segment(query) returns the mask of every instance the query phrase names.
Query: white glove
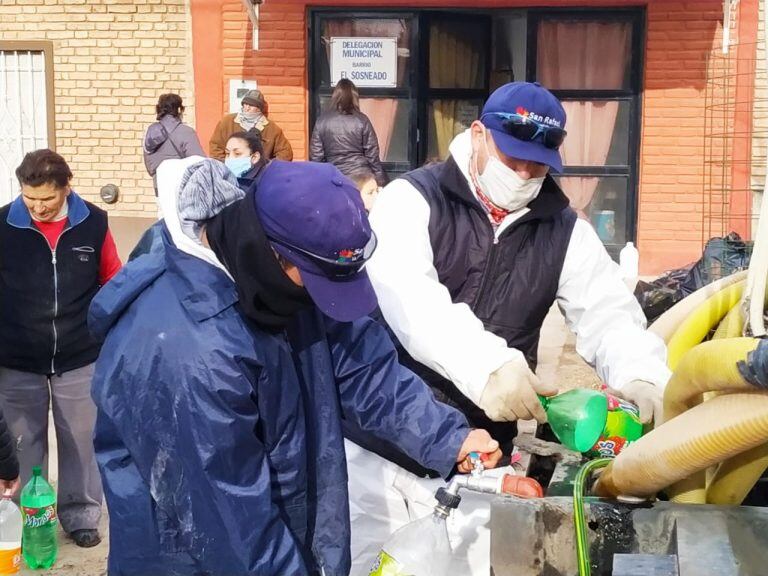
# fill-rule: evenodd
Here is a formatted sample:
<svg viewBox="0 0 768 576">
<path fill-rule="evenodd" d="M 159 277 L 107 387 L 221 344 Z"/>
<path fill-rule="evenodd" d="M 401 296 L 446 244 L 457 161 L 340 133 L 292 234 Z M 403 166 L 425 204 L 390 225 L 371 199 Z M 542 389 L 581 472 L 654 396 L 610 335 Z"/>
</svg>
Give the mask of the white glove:
<svg viewBox="0 0 768 576">
<path fill-rule="evenodd" d="M 483 391 L 478 405 L 492 421 L 514 421 L 520 419 L 535 419 L 541 422 L 547 422 L 546 414 L 537 395 L 550 396 L 557 393 L 557 389 L 551 385 L 543 383 L 537 377 L 529 368 L 523 356 L 505 364 L 490 376 L 487 384 Z"/>
<path fill-rule="evenodd" d="M 640 413 L 640 419 L 643 424 L 648 424 L 653 420 L 657 426 L 663 422 L 663 391 L 658 387 L 651 383 L 641 380 L 633 380 L 625 385 L 619 390 L 609 390 L 615 395 L 637 405 Z"/>
</svg>

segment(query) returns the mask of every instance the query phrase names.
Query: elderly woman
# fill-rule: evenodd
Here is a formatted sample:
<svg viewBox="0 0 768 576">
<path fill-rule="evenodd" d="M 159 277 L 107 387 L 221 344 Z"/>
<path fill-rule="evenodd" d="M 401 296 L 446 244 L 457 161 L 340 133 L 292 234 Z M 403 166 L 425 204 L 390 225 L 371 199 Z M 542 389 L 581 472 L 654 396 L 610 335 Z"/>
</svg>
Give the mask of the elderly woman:
<svg viewBox="0 0 768 576">
<path fill-rule="evenodd" d="M 210 156 L 223 162 L 226 156 L 226 143 L 231 136 L 238 132 L 255 130 L 259 132 L 263 144 L 264 156 L 266 160 L 277 159 L 289 161 L 293 159 L 292 147 L 279 126 L 268 118 L 268 105 L 260 90 L 250 90 L 242 99 L 240 112 L 225 115 L 216 127 L 209 143 Z"/>
</svg>

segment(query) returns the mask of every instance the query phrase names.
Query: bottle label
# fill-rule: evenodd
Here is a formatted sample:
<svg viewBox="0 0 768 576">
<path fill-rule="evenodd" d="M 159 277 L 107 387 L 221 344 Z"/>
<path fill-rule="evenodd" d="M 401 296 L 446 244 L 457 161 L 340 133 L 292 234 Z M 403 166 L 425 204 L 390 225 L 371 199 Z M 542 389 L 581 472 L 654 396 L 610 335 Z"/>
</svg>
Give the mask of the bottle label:
<svg viewBox="0 0 768 576">
<path fill-rule="evenodd" d="M 46 507 L 38 508 L 22 507 L 24 522 L 24 526 L 27 528 L 37 528 L 49 525 L 55 525 L 57 522 L 57 517 L 55 504 Z"/>
<path fill-rule="evenodd" d="M 609 410 L 604 431 L 594 447 L 586 454 L 591 457 L 614 457 L 621 453 L 625 448 L 642 436 L 643 429 L 639 417 L 639 409 L 631 403 L 626 402 L 611 395 L 607 395 Z"/>
<path fill-rule="evenodd" d="M 9 574 L 15 574 L 19 572 L 21 564 L 21 543 L 19 542 L 17 546 L 13 545 L 7 548 L 3 545 L 3 549 L 0 549 L 0 574 L 4 575 Z"/>
<path fill-rule="evenodd" d="M 382 550 L 377 557 L 375 562 L 369 573 L 369 576 L 413 576 L 403 571 L 400 563 L 384 551 Z"/>
</svg>

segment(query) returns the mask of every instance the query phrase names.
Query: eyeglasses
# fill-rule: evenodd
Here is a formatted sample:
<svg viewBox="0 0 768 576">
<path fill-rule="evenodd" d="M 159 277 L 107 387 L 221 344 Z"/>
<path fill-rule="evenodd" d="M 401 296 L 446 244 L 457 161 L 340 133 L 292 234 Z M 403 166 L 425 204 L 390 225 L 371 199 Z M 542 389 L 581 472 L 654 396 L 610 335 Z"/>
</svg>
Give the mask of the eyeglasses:
<svg viewBox="0 0 768 576">
<path fill-rule="evenodd" d="M 377 246 L 377 237 L 372 230 L 369 242 L 363 248 L 339 250 L 336 254 L 335 258 L 322 256 L 306 250 L 280 239 L 269 237 L 270 241 L 307 257 L 329 277 L 345 277 L 352 276 L 360 272 L 373 254 Z"/>
<path fill-rule="evenodd" d="M 484 115 L 481 119 L 489 115 L 497 116 L 502 119 L 501 126 L 504 131 L 517 139 L 528 142 L 540 139 L 544 146 L 549 149 L 558 150 L 562 144 L 567 134 L 565 130 L 561 128 L 547 125 L 531 119 L 532 118 L 515 113 L 492 112 Z"/>
</svg>

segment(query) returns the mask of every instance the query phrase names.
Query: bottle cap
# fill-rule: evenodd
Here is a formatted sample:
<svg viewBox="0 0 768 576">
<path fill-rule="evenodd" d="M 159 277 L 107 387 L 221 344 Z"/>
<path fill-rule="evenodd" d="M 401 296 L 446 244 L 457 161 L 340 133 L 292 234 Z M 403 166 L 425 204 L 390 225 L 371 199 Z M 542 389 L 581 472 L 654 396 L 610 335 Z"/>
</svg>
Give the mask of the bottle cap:
<svg viewBox="0 0 768 576">
<path fill-rule="evenodd" d="M 436 491 L 435 497 L 439 504 L 451 509 L 456 509 L 459 505 L 461 501 L 461 497 L 457 494 L 451 494 L 441 487 Z"/>
<path fill-rule="evenodd" d="M 35 466 L 32 468 L 32 472 L 33 476 L 41 476 L 42 472 L 42 468 L 39 466 Z"/>
</svg>

